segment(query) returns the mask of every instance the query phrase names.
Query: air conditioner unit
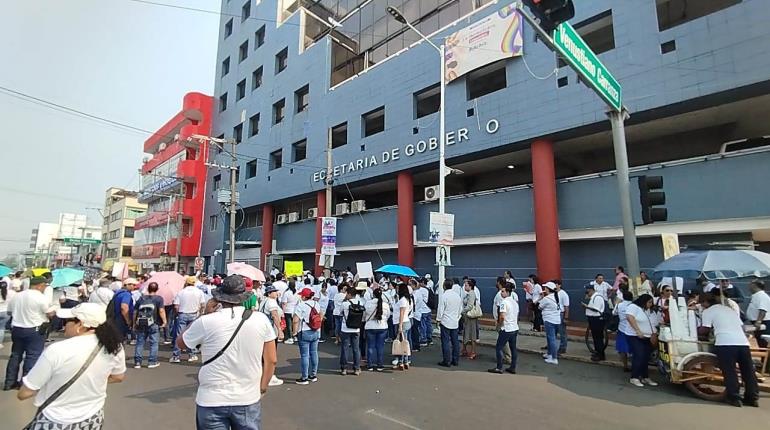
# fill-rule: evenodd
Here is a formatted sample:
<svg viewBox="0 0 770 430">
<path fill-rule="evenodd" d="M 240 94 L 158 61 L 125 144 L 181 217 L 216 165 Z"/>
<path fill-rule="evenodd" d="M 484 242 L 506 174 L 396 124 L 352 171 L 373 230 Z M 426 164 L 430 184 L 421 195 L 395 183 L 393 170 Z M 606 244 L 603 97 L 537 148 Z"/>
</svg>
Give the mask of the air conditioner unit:
<svg viewBox="0 0 770 430">
<path fill-rule="evenodd" d="M 439 187 L 437 184 L 436 186 L 432 186 L 424 188 L 424 200 L 427 201 L 431 201 L 438 200 L 439 196 Z"/>
<path fill-rule="evenodd" d="M 299 219 L 299 213 L 297 212 L 292 212 L 288 214 L 288 222 L 290 223 L 297 222 Z"/>
<path fill-rule="evenodd" d="M 318 208 L 309 208 L 307 212 L 307 218 L 309 219 L 313 219 L 318 217 Z"/>
<path fill-rule="evenodd" d="M 279 214 L 277 217 L 277 224 L 286 224 L 288 218 L 286 214 Z"/>
<path fill-rule="evenodd" d="M 343 215 L 350 213 L 350 207 L 348 203 L 340 203 L 335 206 L 335 214 L 336 216 Z"/>
<path fill-rule="evenodd" d="M 365 200 L 355 200 L 351 202 L 351 213 L 356 213 L 361 212 L 366 210 Z"/>
</svg>

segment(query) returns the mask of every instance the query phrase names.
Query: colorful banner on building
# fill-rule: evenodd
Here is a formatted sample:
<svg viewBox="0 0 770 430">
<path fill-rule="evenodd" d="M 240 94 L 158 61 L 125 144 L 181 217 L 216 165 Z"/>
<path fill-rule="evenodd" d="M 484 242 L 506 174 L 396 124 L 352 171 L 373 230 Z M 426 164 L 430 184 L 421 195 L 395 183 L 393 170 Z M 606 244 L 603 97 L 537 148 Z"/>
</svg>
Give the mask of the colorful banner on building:
<svg viewBox="0 0 770 430">
<path fill-rule="evenodd" d="M 448 83 L 469 72 L 485 65 L 504 59 L 523 55 L 523 20 L 521 15 L 512 4 L 501 9 L 473 24 L 454 33 L 447 37 L 445 42 L 446 46 L 445 60 L 446 66 L 446 82 Z"/>
<path fill-rule="evenodd" d="M 429 242 L 444 245 L 453 245 L 454 239 L 454 215 L 446 213 L 430 212 L 429 225 Z"/>
<path fill-rule="evenodd" d="M 321 255 L 327 255 L 331 256 L 336 255 L 336 239 L 337 219 L 333 217 L 322 217 L 321 240 Z"/>
</svg>

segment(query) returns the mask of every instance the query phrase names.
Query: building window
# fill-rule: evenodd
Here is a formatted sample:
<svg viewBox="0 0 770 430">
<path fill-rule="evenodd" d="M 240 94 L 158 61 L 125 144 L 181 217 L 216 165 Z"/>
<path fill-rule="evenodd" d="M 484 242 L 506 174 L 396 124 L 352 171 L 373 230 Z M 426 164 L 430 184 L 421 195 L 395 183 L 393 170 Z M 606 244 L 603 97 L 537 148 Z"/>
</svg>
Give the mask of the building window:
<svg viewBox="0 0 770 430">
<path fill-rule="evenodd" d="M 213 177 L 213 187 L 214 191 L 218 190 L 220 189 L 221 181 L 221 175 L 217 175 Z"/>
<path fill-rule="evenodd" d="M 248 40 L 246 40 L 240 45 L 239 50 L 239 62 L 241 62 L 245 60 L 248 56 Z"/>
<path fill-rule="evenodd" d="M 257 176 L 257 160 L 252 160 L 246 164 L 246 179 L 249 179 Z"/>
<path fill-rule="evenodd" d="M 241 142 L 243 138 L 243 125 L 242 123 L 237 125 L 233 128 L 233 138 L 236 142 L 237 143 L 241 143 Z"/>
<path fill-rule="evenodd" d="M 134 238 L 134 227 L 126 226 L 124 229 L 124 238 Z"/>
<path fill-rule="evenodd" d="M 306 159 L 307 151 L 307 141 L 308 140 L 304 139 L 300 141 L 292 144 L 292 162 L 297 162 Z"/>
<path fill-rule="evenodd" d="M 285 48 L 276 55 L 275 60 L 275 74 L 279 74 L 282 71 L 287 68 L 288 52 L 288 48 Z"/>
<path fill-rule="evenodd" d="M 383 106 L 362 115 L 363 131 L 363 137 L 367 137 L 384 131 L 385 127 L 385 107 Z"/>
<path fill-rule="evenodd" d="M 480 68 L 467 74 L 466 82 L 467 90 L 467 99 L 472 100 L 506 88 L 507 84 L 506 75 L 506 60 L 502 60 Z"/>
<path fill-rule="evenodd" d="M 331 138 L 332 148 L 336 148 L 347 144 L 347 130 L 348 132 L 347 122 L 335 126 L 331 128 Z"/>
<path fill-rule="evenodd" d="M 228 57 L 222 62 L 221 75 L 223 77 L 225 76 L 229 73 L 230 69 L 230 57 Z"/>
<path fill-rule="evenodd" d="M 246 228 L 253 228 L 258 227 L 259 219 L 261 215 L 261 213 L 257 211 L 253 212 L 251 212 L 246 214 L 245 225 Z"/>
<path fill-rule="evenodd" d="M 115 211 L 117 212 L 113 212 L 110 216 L 110 222 L 113 222 L 119 220 L 121 217 L 121 211 Z"/>
<path fill-rule="evenodd" d="M 251 0 L 248 0 L 242 7 L 241 21 L 243 22 L 249 18 L 251 13 Z"/>
<path fill-rule="evenodd" d="M 246 79 L 244 79 L 238 83 L 236 89 L 236 99 L 237 101 L 242 99 L 245 97 L 246 85 Z"/>
<path fill-rule="evenodd" d="M 217 230 L 218 219 L 218 215 L 210 215 L 209 218 L 209 231 L 214 232 Z"/>
<path fill-rule="evenodd" d="M 598 55 L 611 50 L 615 48 L 613 19 L 611 9 L 601 13 L 574 25 L 575 30 L 577 31 L 594 53 Z M 565 67 L 567 64 L 560 58 L 558 62 L 558 67 Z"/>
<path fill-rule="evenodd" d="M 435 84 L 414 94 L 415 112 L 415 118 L 418 119 L 431 114 L 438 112 L 440 108 L 441 97 L 440 90 L 440 84 Z"/>
<path fill-rule="evenodd" d="M 278 124 L 282 122 L 284 118 L 285 103 L 285 99 L 281 99 L 273 105 L 273 123 L 274 125 Z"/>
<path fill-rule="evenodd" d="M 265 25 L 262 26 L 262 27 L 255 32 L 255 50 L 264 45 L 265 41 Z"/>
<path fill-rule="evenodd" d="M 282 150 L 280 149 L 270 153 L 269 166 L 269 170 L 274 170 L 280 168 L 282 165 Z"/>
<path fill-rule="evenodd" d="M 307 108 L 309 103 L 309 85 L 306 85 L 296 91 L 295 92 L 295 99 L 296 113 L 304 112 Z"/>
<path fill-rule="evenodd" d="M 656 0 L 657 6 L 657 15 L 660 32 L 680 25 L 685 23 L 714 13 L 735 5 L 740 4 L 743 0 L 708 0 L 704 1 L 672 0 Z"/>
<path fill-rule="evenodd" d="M 131 257 L 132 255 L 132 247 L 130 246 L 123 246 L 122 249 L 122 254 L 121 252 L 122 257 Z"/>
<path fill-rule="evenodd" d="M 260 66 L 259 68 L 255 70 L 252 74 L 252 88 L 251 86 L 252 91 L 262 86 L 263 74 L 263 68 Z"/>
<path fill-rule="evenodd" d="M 249 137 L 251 137 L 256 136 L 259 132 L 259 128 L 260 114 L 258 113 L 249 118 Z"/>
<path fill-rule="evenodd" d="M 225 93 L 220 96 L 219 101 L 219 111 L 222 112 L 226 110 L 227 108 L 227 103 L 228 95 L 229 94 Z"/>
<path fill-rule="evenodd" d="M 109 239 L 118 239 L 120 235 L 120 230 L 118 229 L 116 229 L 109 232 Z"/>
<path fill-rule="evenodd" d="M 225 39 L 231 35 L 232 35 L 233 29 L 233 19 L 231 19 L 225 24 L 224 29 L 224 39 Z"/>
</svg>

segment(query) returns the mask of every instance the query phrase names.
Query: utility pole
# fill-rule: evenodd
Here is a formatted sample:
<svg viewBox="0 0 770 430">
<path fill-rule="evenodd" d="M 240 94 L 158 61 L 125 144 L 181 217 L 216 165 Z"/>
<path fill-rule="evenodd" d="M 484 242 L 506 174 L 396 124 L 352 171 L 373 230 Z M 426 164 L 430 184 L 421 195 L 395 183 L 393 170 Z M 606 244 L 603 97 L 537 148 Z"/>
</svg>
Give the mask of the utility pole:
<svg viewBox="0 0 770 430">
<path fill-rule="evenodd" d="M 331 130 L 329 130 L 327 149 L 327 167 L 325 181 L 326 188 L 325 211 L 326 217 L 333 217 L 332 210 L 333 201 L 332 203 L 333 172 L 332 163 L 333 165 L 332 154 L 333 144 Z M 327 272 L 331 267 L 331 256 L 323 255 L 318 258 L 324 258 L 323 265 Z M 328 276 L 328 272 L 324 274 Z"/>
<path fill-rule="evenodd" d="M 233 137 L 230 141 L 231 152 L 230 153 L 231 157 L 230 176 L 230 186 L 229 223 L 229 256 L 230 263 L 235 263 L 235 258 L 236 214 L 236 206 L 237 202 L 236 193 L 236 176 L 238 168 L 237 165 L 237 158 L 235 152 L 236 141 Z"/>
</svg>

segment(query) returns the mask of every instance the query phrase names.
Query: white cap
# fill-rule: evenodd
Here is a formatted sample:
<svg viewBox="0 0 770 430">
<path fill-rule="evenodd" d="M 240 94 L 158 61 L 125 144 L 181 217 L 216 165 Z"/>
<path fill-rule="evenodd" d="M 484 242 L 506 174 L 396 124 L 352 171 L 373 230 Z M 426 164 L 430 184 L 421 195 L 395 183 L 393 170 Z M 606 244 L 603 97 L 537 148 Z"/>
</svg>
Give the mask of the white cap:
<svg viewBox="0 0 770 430">
<path fill-rule="evenodd" d="M 129 285 L 129 284 L 133 285 L 137 285 L 140 283 L 134 278 L 128 278 L 123 281 L 123 285 Z"/>
<path fill-rule="evenodd" d="M 326 278 L 322 276 L 321 275 L 318 279 L 319 282 L 323 282 L 325 279 Z"/>
<path fill-rule="evenodd" d="M 62 319 L 69 319 L 76 318 L 82 323 L 84 327 L 95 328 L 106 322 L 106 307 L 96 303 L 82 303 L 72 308 L 66 309 L 58 309 L 56 312 L 56 316 Z"/>
<path fill-rule="evenodd" d="M 555 283 L 551 282 L 546 282 L 543 286 L 548 289 L 552 291 L 555 291 L 556 289 L 557 288 Z"/>
<path fill-rule="evenodd" d="M 425 279 L 431 279 L 431 275 L 430 274 L 426 274 L 425 277 Z"/>
</svg>

